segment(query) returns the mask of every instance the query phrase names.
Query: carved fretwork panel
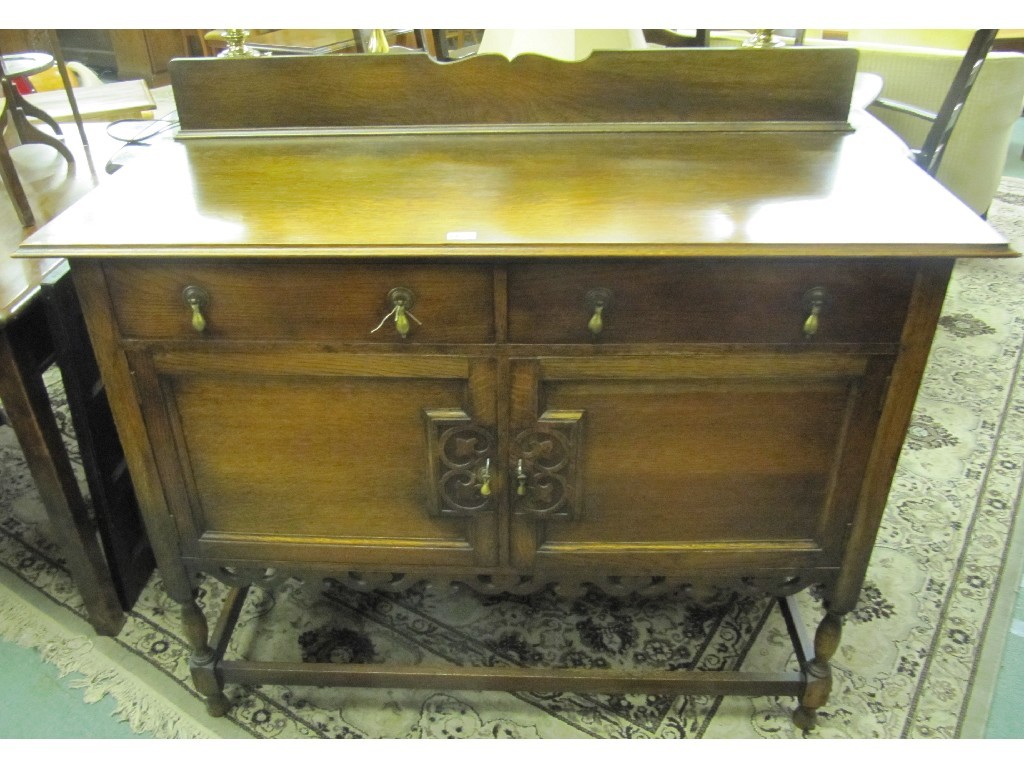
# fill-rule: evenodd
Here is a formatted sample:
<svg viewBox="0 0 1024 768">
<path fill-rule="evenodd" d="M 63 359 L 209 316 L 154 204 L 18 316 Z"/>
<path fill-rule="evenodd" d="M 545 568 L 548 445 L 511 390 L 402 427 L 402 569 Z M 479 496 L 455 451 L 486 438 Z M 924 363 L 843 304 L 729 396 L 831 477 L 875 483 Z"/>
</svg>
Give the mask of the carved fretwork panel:
<svg viewBox="0 0 1024 768">
<path fill-rule="evenodd" d="M 275 568 L 229 566 L 219 566 L 209 570 L 209 575 L 230 586 L 237 587 L 254 586 L 270 590 L 275 589 L 290 578 L 294 578 L 294 575 Z"/>
<path fill-rule="evenodd" d="M 469 415 L 458 409 L 425 410 L 428 452 L 428 486 L 430 490 L 430 512 L 435 515 L 463 517 L 476 514 L 494 512 L 496 508 L 496 501 L 491 489 L 491 480 L 496 469 L 496 439 L 490 431 L 473 423 Z"/>
<path fill-rule="evenodd" d="M 425 582 L 430 584 L 432 589 L 444 591 L 467 587 L 483 595 L 526 595 L 549 589 L 561 597 L 574 598 L 593 590 L 617 597 L 651 597 L 675 593 L 680 597 L 702 603 L 717 603 L 735 594 L 788 596 L 816 584 L 831 584 L 831 575 L 820 571 L 809 572 L 789 571 L 751 575 L 708 574 L 704 577 L 628 576 L 602 575 L 554 575 L 511 573 L 470 573 L 447 576 L 397 572 L 355 571 L 325 573 L 296 567 L 287 570 L 208 565 L 205 572 L 232 587 L 249 585 L 272 589 L 291 578 L 313 586 L 322 581 L 327 588 L 335 585 L 361 592 L 401 592 Z"/>
<path fill-rule="evenodd" d="M 575 519 L 582 516 L 582 468 L 580 460 L 584 413 L 580 411 L 547 411 L 538 420 L 535 426 L 516 435 L 512 449 L 511 462 L 516 483 L 512 509 L 515 514 L 531 516 L 541 521 L 555 517 L 561 519 Z"/>
</svg>

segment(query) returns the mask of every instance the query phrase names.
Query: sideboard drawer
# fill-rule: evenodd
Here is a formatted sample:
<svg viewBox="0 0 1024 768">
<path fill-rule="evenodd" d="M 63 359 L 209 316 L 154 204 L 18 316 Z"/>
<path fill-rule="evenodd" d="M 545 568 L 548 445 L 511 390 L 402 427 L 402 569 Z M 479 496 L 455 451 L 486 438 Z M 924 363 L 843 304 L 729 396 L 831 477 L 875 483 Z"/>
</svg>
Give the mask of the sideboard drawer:
<svg viewBox="0 0 1024 768">
<path fill-rule="evenodd" d="M 107 262 L 104 268 L 120 334 L 125 338 L 172 339 L 281 340 L 405 343 L 486 343 L 494 340 L 493 279 L 492 267 L 480 265 L 339 264 L 322 261 L 183 262 L 160 264 L 139 261 Z M 412 296 L 406 337 L 401 336 L 395 322 L 394 289 L 404 289 Z M 198 305 L 194 310 L 186 298 L 198 295 Z"/>
<path fill-rule="evenodd" d="M 509 341 L 521 343 L 675 343 L 898 343 L 914 279 L 914 267 L 911 263 L 862 260 L 796 260 L 694 259 L 685 261 L 520 263 L 510 267 L 508 281 Z M 817 298 L 823 300 L 816 317 L 816 330 L 809 336 L 805 327 Z M 597 334 L 591 326 L 596 314 L 596 302 L 603 300 Z"/>
</svg>

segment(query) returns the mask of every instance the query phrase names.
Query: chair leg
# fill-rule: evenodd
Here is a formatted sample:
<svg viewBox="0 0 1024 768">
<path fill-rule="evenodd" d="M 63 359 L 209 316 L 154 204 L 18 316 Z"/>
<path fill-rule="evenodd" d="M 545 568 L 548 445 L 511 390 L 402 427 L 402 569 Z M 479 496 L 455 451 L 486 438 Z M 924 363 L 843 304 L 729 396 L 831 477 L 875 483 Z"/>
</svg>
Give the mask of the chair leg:
<svg viewBox="0 0 1024 768">
<path fill-rule="evenodd" d="M 3 132 L 6 125 L 6 114 L 0 121 L 0 173 L 4 186 L 16 208 L 19 220 L 24 228 L 35 226 L 35 219 L 27 196 L 5 142 L 3 140 Z"/>
<path fill-rule="evenodd" d="M 4 120 L 10 119 L 22 144 L 33 143 L 41 143 L 52 147 L 65 157 L 69 165 L 74 165 L 75 159 L 71 151 L 62 141 L 62 132 L 58 123 L 46 113 L 33 105 L 22 96 L 8 79 L 4 78 L 2 83 L 5 100 L 5 113 Z M 56 135 L 49 134 L 32 125 L 28 120 L 28 116 L 34 117 L 50 126 Z"/>
<path fill-rule="evenodd" d="M 37 128 L 29 122 L 27 116 L 30 112 L 34 115 L 45 115 L 49 122 L 58 125 L 44 112 L 37 110 L 26 102 L 21 105 L 11 105 L 10 114 L 19 137 L 23 144 L 34 143 L 44 144 L 53 148 L 65 157 L 69 165 L 75 165 L 74 155 L 59 137 L 51 135 Z M 24 109 L 25 105 L 30 107 L 29 112 Z M 56 132 L 60 133 L 59 125 Z"/>
<path fill-rule="evenodd" d="M 47 30 L 49 44 L 63 82 L 65 91 L 83 146 L 88 146 L 88 139 L 84 127 L 83 122 L 73 90 L 73 86 L 56 30 Z"/>
</svg>

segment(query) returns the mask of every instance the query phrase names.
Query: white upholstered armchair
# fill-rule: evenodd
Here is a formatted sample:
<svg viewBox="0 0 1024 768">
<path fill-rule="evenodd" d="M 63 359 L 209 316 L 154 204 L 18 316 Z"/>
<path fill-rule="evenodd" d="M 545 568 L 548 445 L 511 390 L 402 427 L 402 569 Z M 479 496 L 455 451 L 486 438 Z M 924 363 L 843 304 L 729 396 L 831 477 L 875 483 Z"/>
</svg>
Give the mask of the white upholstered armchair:
<svg viewBox="0 0 1024 768">
<path fill-rule="evenodd" d="M 989 54 L 952 135 L 937 175 L 937 179 L 980 215 L 987 211 L 998 186 L 1015 122 L 1020 117 L 1024 103 L 1024 55 L 1016 53 L 994 52 Z M 933 110 L 939 108 L 963 56 L 963 51 L 857 42 L 840 44 L 856 47 L 860 52 L 859 71 L 879 74 L 884 80 L 882 96 Z M 911 147 L 919 147 L 930 126 L 926 121 L 886 109 L 872 107 L 868 110 L 898 135 Z M 818 40 L 807 44 L 824 44 Z"/>
</svg>

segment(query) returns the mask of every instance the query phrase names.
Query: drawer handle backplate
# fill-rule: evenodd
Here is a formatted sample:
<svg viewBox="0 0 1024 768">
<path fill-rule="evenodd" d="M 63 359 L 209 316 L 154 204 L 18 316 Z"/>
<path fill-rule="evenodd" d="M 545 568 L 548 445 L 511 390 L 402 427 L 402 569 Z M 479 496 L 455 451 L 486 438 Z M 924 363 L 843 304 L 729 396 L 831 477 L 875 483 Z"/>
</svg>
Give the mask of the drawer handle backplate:
<svg viewBox="0 0 1024 768">
<path fill-rule="evenodd" d="M 409 320 L 413 320 L 418 326 L 423 324 L 409 311 L 415 302 L 415 295 L 408 288 L 393 288 L 388 294 L 388 300 L 392 305 L 392 309 L 370 333 L 375 333 L 381 329 L 389 319 L 393 317 L 396 330 L 402 338 L 406 338 L 411 328 Z"/>
<path fill-rule="evenodd" d="M 202 333 L 206 330 L 207 322 L 202 310 L 208 305 L 210 300 L 207 291 L 200 287 L 195 285 L 189 285 L 183 290 L 182 297 L 184 302 L 191 310 L 191 323 L 196 332 Z"/>
</svg>

